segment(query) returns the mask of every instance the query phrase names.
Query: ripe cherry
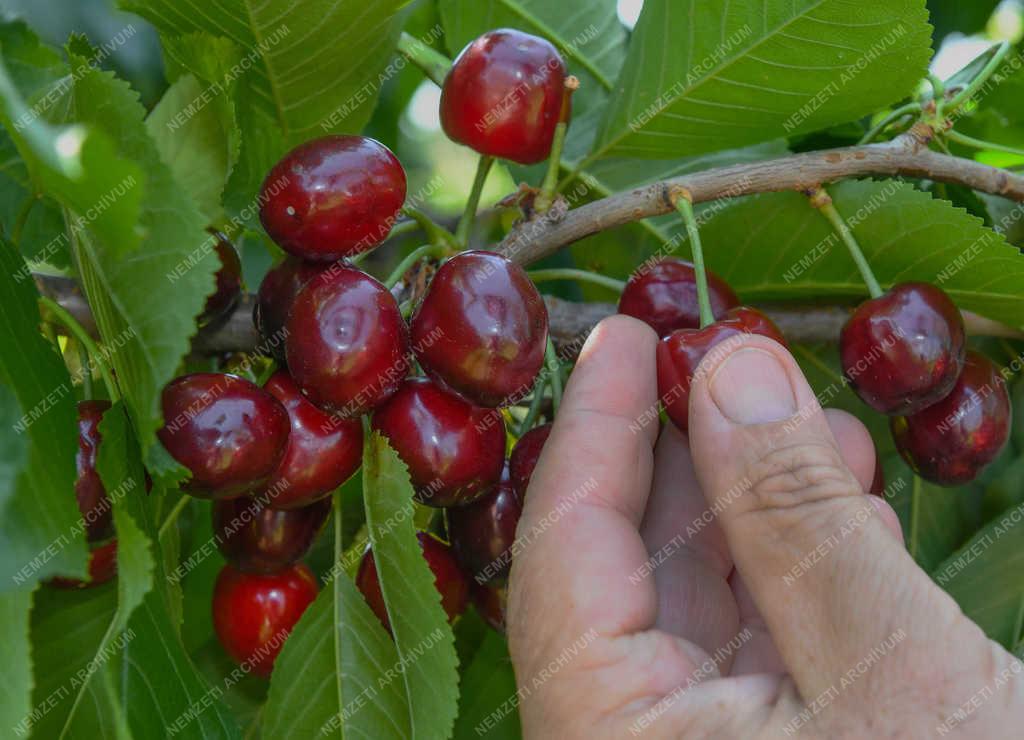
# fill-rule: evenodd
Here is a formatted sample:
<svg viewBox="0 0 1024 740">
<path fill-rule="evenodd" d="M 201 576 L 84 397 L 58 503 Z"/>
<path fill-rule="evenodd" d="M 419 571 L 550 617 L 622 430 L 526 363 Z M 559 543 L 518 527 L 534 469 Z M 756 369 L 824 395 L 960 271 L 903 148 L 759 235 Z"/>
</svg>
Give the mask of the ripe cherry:
<svg viewBox="0 0 1024 740">
<path fill-rule="evenodd" d="M 424 557 L 434 576 L 434 584 L 441 596 L 441 603 L 450 622 L 464 612 L 468 602 L 469 584 L 465 576 L 459 568 L 450 547 L 435 536 L 422 531 L 417 533 L 417 538 Z M 368 548 L 360 564 L 357 574 L 356 583 L 371 609 L 381 622 L 385 629 L 391 632 L 390 623 L 372 551 Z"/>
<path fill-rule="evenodd" d="M 255 497 L 244 497 L 214 502 L 212 509 L 213 529 L 218 548 L 227 560 L 240 570 L 255 573 L 273 573 L 293 565 L 306 555 L 330 515 L 331 501 L 324 499 L 303 507 L 285 511 L 272 509 L 267 506 L 267 494 Z"/>
<path fill-rule="evenodd" d="M 531 477 L 542 450 L 551 432 L 553 426 L 549 423 L 534 428 L 525 433 L 516 443 L 509 458 L 509 473 L 512 484 L 520 499 L 524 500 Z"/>
<path fill-rule="evenodd" d="M 664 258 L 634 272 L 630 277 L 619 300 L 618 312 L 640 319 L 652 327 L 663 338 L 678 329 L 696 329 L 700 327 L 695 271 L 692 263 L 673 258 Z M 740 305 L 739 299 L 726 282 L 708 271 L 707 278 L 711 307 L 715 319 L 723 318 L 727 310 Z"/>
<path fill-rule="evenodd" d="M 387 236 L 404 202 L 406 194 L 406 176 L 400 162 L 388 148 L 376 140 L 360 136 L 328 136 L 307 142 L 290 151 L 271 169 L 262 186 L 260 219 L 269 236 L 287 252 L 313 261 L 330 261 L 368 251 Z"/>
<path fill-rule="evenodd" d="M 331 264 L 309 262 L 292 256 L 288 256 L 268 271 L 260 285 L 253 311 L 253 320 L 261 339 L 261 350 L 272 355 L 280 364 L 286 363 L 285 342 L 285 327 L 287 318 L 296 295 L 305 284 L 325 271 L 331 269 Z"/>
<path fill-rule="evenodd" d="M 881 296 L 861 304 L 843 327 L 840 339 L 840 354 L 844 373 L 859 397 L 875 410 L 888 415 L 911 415 L 937 402 L 948 394 L 957 380 L 963 367 L 966 337 L 962 316 L 950 298 L 940 288 L 924 283 L 906 283 L 897 285 Z"/>
<path fill-rule="evenodd" d="M 940 401 L 911 416 L 891 418 L 890 427 L 898 450 L 913 470 L 922 477 L 939 485 L 952 486 L 972 481 L 985 466 L 997 457 L 1008 440 L 1011 420 L 1011 407 L 1005 382 L 997 367 L 985 356 L 969 350 L 961 375 L 950 393 Z"/>
<path fill-rule="evenodd" d="M 231 375 L 212 373 L 196 373 L 177 378 L 165 387 L 161 398 L 165 424 L 158 432 L 158 437 L 172 457 L 192 472 L 192 479 L 183 487 L 194 495 L 205 498 L 231 498 L 260 487 L 266 483 L 284 455 L 289 432 L 288 415 L 283 406 L 271 395 L 247 380 Z"/>
<path fill-rule="evenodd" d="M 537 289 L 520 267 L 498 254 L 480 251 L 468 251 L 451 258 L 437 272 L 412 321 L 412 338 L 418 359 L 427 373 L 478 405 L 494 407 L 508 404 L 530 389 L 543 363 L 548 329 L 546 307 Z"/>
<path fill-rule="evenodd" d="M 216 275 L 216 290 L 208 297 L 198 321 L 199 325 L 216 324 L 226 318 L 236 307 L 241 297 L 243 281 L 241 261 L 233 245 L 223 233 L 210 229 L 209 231 L 215 241 L 215 247 L 221 266 Z"/>
<path fill-rule="evenodd" d="M 482 585 L 474 583 L 471 586 L 470 597 L 477 611 L 486 623 L 492 628 L 500 633 L 505 633 L 507 606 L 507 585 Z"/>
<path fill-rule="evenodd" d="M 512 552 L 517 527 L 522 511 L 522 503 L 510 480 L 506 470 L 501 479 L 489 492 L 479 499 L 465 506 L 448 509 L 448 531 L 456 557 L 465 572 L 478 583 L 503 582 L 507 577 L 511 566 Z"/>
<path fill-rule="evenodd" d="M 352 267 L 338 266 L 306 284 L 295 298 L 286 325 L 286 347 L 288 366 L 292 376 L 308 398 L 317 405 L 344 417 L 353 418 L 368 412 L 394 393 L 407 373 L 410 365 L 407 328 L 396 301 L 386 288 L 370 276 Z"/>
<path fill-rule="evenodd" d="M 115 539 L 92 549 L 89 554 L 88 565 L 88 577 L 85 581 L 76 578 L 56 577 L 49 580 L 47 584 L 53 587 L 63 589 L 77 589 L 94 587 L 107 582 L 114 578 L 117 572 L 117 540 Z"/>
<path fill-rule="evenodd" d="M 306 609 L 316 598 L 318 591 L 316 579 L 308 567 L 301 563 L 274 574 L 264 575 L 244 573 L 229 564 L 221 570 L 214 588 L 212 606 L 214 628 L 220 642 L 230 657 L 240 664 L 247 665 L 256 675 L 269 676 L 276 658 L 290 632 Z"/>
<path fill-rule="evenodd" d="M 361 466 L 363 431 L 360 419 L 344 419 L 326 414 L 306 399 L 287 372 L 279 369 L 263 387 L 283 405 L 289 416 L 291 427 L 284 456 L 265 487 L 272 497 L 269 505 L 277 509 L 289 509 L 303 507 L 328 495 L 346 481 Z"/>
<path fill-rule="evenodd" d="M 691 380 L 701 361 L 713 347 L 730 339 L 735 340 L 747 334 L 756 334 L 765 336 L 785 345 L 785 340 L 781 332 L 769 318 L 756 309 L 743 306 L 727 310 L 724 318 L 702 329 L 682 329 L 674 332 L 660 341 L 657 348 L 657 371 L 659 396 L 670 419 L 684 432 L 688 432 L 688 404 Z"/>
<path fill-rule="evenodd" d="M 481 153 L 525 164 L 537 163 L 548 157 L 562 106 L 567 68 L 556 48 L 546 40 L 514 29 L 498 29 L 484 34 L 467 45 L 456 58 L 443 84 L 440 108 L 441 125 L 448 137 Z"/>
<path fill-rule="evenodd" d="M 500 477 L 504 462 L 505 440 L 504 422 L 499 412 L 476 407 L 455 394 L 424 378 L 412 378 L 405 381 L 395 395 L 376 410 L 372 420 L 373 428 L 385 436 L 409 469 L 417 500 L 430 506 L 443 507 L 467 504 L 483 495 Z"/>
<path fill-rule="evenodd" d="M 89 542 L 97 542 L 113 535 L 111 503 L 106 495 L 105 489 L 96 468 L 97 459 L 101 438 L 98 427 L 103 414 L 109 409 L 111 404 L 104 400 L 79 402 L 77 407 L 78 415 L 78 451 L 76 455 L 77 478 L 75 484 L 76 499 L 85 524 L 86 537 Z"/>
</svg>

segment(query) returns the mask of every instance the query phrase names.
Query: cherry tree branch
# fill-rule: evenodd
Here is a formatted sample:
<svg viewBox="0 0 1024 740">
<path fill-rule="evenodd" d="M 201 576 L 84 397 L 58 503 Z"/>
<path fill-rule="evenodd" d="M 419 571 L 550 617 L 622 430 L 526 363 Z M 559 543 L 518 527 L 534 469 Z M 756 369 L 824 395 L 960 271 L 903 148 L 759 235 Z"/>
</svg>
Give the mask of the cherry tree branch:
<svg viewBox="0 0 1024 740">
<path fill-rule="evenodd" d="M 554 210 L 518 225 L 502 240 L 497 250 L 521 265 L 532 263 L 582 238 L 644 218 L 666 214 L 674 210 L 669 195 L 673 188 L 686 188 L 695 203 L 768 192 L 803 191 L 842 179 L 875 175 L 916 177 L 964 185 L 973 189 L 1024 202 L 1024 176 L 962 158 L 935 152 L 927 147 L 934 134 L 927 125 L 918 124 L 910 131 L 888 142 L 795 154 L 770 160 L 712 169 L 659 182 L 604 198 L 570 210 Z"/>
</svg>

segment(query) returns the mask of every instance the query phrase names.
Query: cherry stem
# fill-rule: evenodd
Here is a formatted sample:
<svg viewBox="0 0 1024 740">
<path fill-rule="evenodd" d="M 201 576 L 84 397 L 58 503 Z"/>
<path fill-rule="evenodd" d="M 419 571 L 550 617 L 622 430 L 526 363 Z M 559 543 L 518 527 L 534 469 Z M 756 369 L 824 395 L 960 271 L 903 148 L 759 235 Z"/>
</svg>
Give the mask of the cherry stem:
<svg viewBox="0 0 1024 740">
<path fill-rule="evenodd" d="M 393 270 L 383 282 L 384 286 L 389 289 L 393 288 L 409 270 L 422 259 L 432 257 L 436 257 L 440 258 L 448 255 L 450 251 L 446 245 L 428 244 L 415 249 L 406 256 Z"/>
<path fill-rule="evenodd" d="M 690 240 L 694 268 L 701 328 L 711 325 L 715 321 L 711 305 L 705 264 L 701 240 L 692 202 L 692 195 L 684 188 L 676 186 L 669 191 L 669 198 L 682 217 Z"/>
<path fill-rule="evenodd" d="M 108 392 L 111 401 L 115 403 L 120 399 L 120 393 L 100 350 L 84 328 L 69 312 L 52 299 L 46 296 L 40 296 L 39 300 L 40 306 L 50 313 L 56 320 L 68 330 L 71 334 L 85 349 L 90 358 L 90 362 L 94 362 L 101 374 Z"/>
<path fill-rule="evenodd" d="M 533 427 L 539 415 L 540 408 L 544 398 L 544 390 L 547 384 L 547 378 L 540 378 L 535 384 L 530 404 L 527 413 L 525 417 L 518 427 L 518 432 L 516 436 L 520 437 Z"/>
<path fill-rule="evenodd" d="M 829 221 L 838 235 L 842 238 L 859 270 L 872 298 L 881 297 L 883 291 L 849 226 L 836 209 L 830 196 L 823 188 L 818 188 L 810 194 L 811 205 L 821 212 Z"/>
<path fill-rule="evenodd" d="M 893 111 L 885 117 L 862 137 L 857 145 L 865 145 L 870 143 L 887 128 L 901 118 L 909 114 L 918 113 L 922 112 L 922 105 L 918 102 L 911 102 Z"/>
<path fill-rule="evenodd" d="M 158 541 L 162 541 L 167 530 L 176 522 L 180 515 L 188 505 L 192 497 L 188 494 L 184 494 L 179 499 L 162 523 L 157 533 Z"/>
<path fill-rule="evenodd" d="M 555 129 L 548 161 L 548 167 L 540 191 L 534 201 L 534 211 L 538 213 L 544 213 L 549 210 L 554 203 L 557 195 L 562 153 L 568 128 L 571 108 L 571 96 L 579 88 L 579 80 L 574 76 L 570 76 L 565 79 L 561 108 L 558 122 Z"/>
<path fill-rule="evenodd" d="M 79 358 L 80 369 L 82 374 L 82 381 L 84 398 L 89 399 L 93 398 L 94 391 L 92 373 L 90 365 L 88 353 L 84 345 L 79 341 L 75 340 Z"/>
<path fill-rule="evenodd" d="M 464 248 L 468 243 L 469 236 L 476 214 L 485 181 L 494 162 L 494 158 L 488 155 L 481 155 L 472 187 L 462 216 L 456 228 L 455 235 L 455 241 L 459 246 Z"/>
<path fill-rule="evenodd" d="M 568 268 L 553 268 L 530 271 L 526 274 L 534 283 L 556 280 L 574 280 L 593 283 L 620 294 L 625 288 L 626 282 L 584 270 Z"/>
<path fill-rule="evenodd" d="M 552 404 L 553 414 L 557 412 L 562 396 L 562 381 L 560 371 L 560 364 L 554 344 L 549 335 L 547 339 L 545 354 L 546 361 L 545 362 L 546 369 L 549 374 L 548 380 L 552 396 Z"/>
<path fill-rule="evenodd" d="M 1020 156 L 1024 156 L 1024 150 L 980 139 L 975 138 L 954 130 L 949 130 L 944 134 L 949 140 L 975 149 L 999 152 Z"/>
<path fill-rule="evenodd" d="M 984 85 L 1004 60 L 1011 48 L 1009 42 L 1003 41 L 999 45 L 993 56 L 975 79 L 953 97 L 945 106 L 946 111 L 951 112 L 955 111 L 963 104 L 973 98 L 974 94 Z"/>
<path fill-rule="evenodd" d="M 422 228 L 431 243 L 437 245 L 444 245 L 448 247 L 455 247 L 456 243 L 454 235 L 435 221 L 427 214 L 423 211 L 413 206 L 407 205 L 402 208 L 402 212 Z"/>
<path fill-rule="evenodd" d="M 443 85 L 444 80 L 452 64 L 451 60 L 442 54 L 408 33 L 402 32 L 397 43 L 397 49 L 439 86 Z"/>
</svg>

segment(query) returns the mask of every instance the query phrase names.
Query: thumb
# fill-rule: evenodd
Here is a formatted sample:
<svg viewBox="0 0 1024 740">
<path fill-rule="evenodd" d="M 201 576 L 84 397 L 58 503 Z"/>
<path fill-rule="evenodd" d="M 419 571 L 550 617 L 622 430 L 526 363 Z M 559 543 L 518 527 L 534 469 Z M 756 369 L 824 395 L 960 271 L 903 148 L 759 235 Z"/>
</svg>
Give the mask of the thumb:
<svg viewBox="0 0 1024 740">
<path fill-rule="evenodd" d="M 844 673 L 880 650 L 901 653 L 901 665 L 924 666 L 935 660 L 936 646 L 955 639 L 976 649 L 985 641 L 982 633 L 909 557 L 847 466 L 816 397 L 793 358 L 781 345 L 762 337 L 749 336 L 725 353 L 710 353 L 694 378 L 690 399 L 690 442 L 698 481 L 720 521 L 737 568 L 748 587 L 803 697 L 810 700 L 833 688 Z M 878 691 L 879 681 L 868 681 L 862 690 Z M 880 671 L 882 684 L 900 672 Z"/>
</svg>

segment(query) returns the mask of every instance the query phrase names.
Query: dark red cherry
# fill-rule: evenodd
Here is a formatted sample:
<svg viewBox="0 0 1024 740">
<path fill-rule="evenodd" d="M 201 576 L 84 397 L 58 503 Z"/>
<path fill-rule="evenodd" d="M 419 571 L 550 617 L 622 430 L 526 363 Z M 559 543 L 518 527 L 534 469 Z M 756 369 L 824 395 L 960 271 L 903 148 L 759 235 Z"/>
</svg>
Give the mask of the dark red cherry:
<svg viewBox="0 0 1024 740">
<path fill-rule="evenodd" d="M 326 496 L 343 484 L 361 465 L 363 438 L 362 422 L 358 419 L 345 419 L 326 414 L 306 399 L 287 372 L 279 369 L 263 387 L 283 405 L 289 416 L 291 427 L 284 456 L 266 485 L 272 508 L 281 509 L 303 507 Z"/>
<path fill-rule="evenodd" d="M 173 458 L 192 472 L 192 478 L 183 488 L 194 495 L 205 498 L 231 498 L 258 488 L 266 483 L 284 455 L 289 433 L 288 413 L 276 398 L 247 380 L 231 375 L 212 373 L 196 373 L 177 378 L 165 387 L 162 396 L 164 425 L 158 432 L 159 438 Z"/>
<path fill-rule="evenodd" d="M 552 425 L 548 423 L 534 428 L 525 433 L 514 446 L 509 459 L 509 473 L 512 484 L 522 501 L 525 497 L 526 491 L 543 447 L 551 433 Z"/>
<path fill-rule="evenodd" d="M 657 371 L 659 396 L 670 419 L 684 432 L 688 432 L 688 405 L 691 380 L 701 361 L 715 346 L 731 339 L 735 341 L 746 334 L 756 334 L 765 336 L 785 345 L 785 340 L 780 330 L 766 315 L 753 308 L 742 306 L 728 310 L 722 319 L 702 329 L 682 329 L 674 332 L 660 341 L 657 348 Z M 728 352 L 728 344 L 718 351 Z"/>
<path fill-rule="evenodd" d="M 507 585 L 483 585 L 472 583 L 470 593 L 471 599 L 477 611 L 486 623 L 492 628 L 501 633 L 505 633 L 505 627 L 507 608 Z"/>
<path fill-rule="evenodd" d="M 531 388 L 543 363 L 548 330 L 546 306 L 536 288 L 521 268 L 498 254 L 481 251 L 468 251 L 451 258 L 437 272 L 412 321 L 412 340 L 418 359 L 426 372 L 478 405 L 493 407 L 506 405 Z"/>
<path fill-rule="evenodd" d="M 286 348 L 289 372 L 308 398 L 320 407 L 349 418 L 354 418 L 371 410 L 395 392 L 408 371 L 410 361 L 407 329 L 397 303 L 391 293 L 375 279 L 353 267 L 338 267 L 307 283 L 296 296 L 286 324 Z"/>
<path fill-rule="evenodd" d="M 272 356 L 281 364 L 286 363 L 285 342 L 285 324 L 293 302 L 298 292 L 307 282 L 332 268 L 332 264 L 309 262 L 292 256 L 288 256 L 268 271 L 260 285 L 253 310 L 253 320 L 261 339 L 260 351 Z"/>
<path fill-rule="evenodd" d="M 504 463 L 505 441 L 504 423 L 498 412 L 474 406 L 455 394 L 424 378 L 412 378 L 405 381 L 395 395 L 376 410 L 372 420 L 373 428 L 385 436 L 409 469 L 417 500 L 430 506 L 445 507 L 467 504 L 483 495 L 500 477 Z"/>
<path fill-rule="evenodd" d="M 235 249 L 224 233 L 211 229 L 209 231 L 215 241 L 215 247 L 221 266 L 216 275 L 216 291 L 210 295 L 198 320 L 200 325 L 215 324 L 226 318 L 236 307 L 241 297 L 243 281 L 241 261 Z"/>
<path fill-rule="evenodd" d="M 76 455 L 77 478 L 75 485 L 75 495 L 85 525 L 86 537 L 89 542 L 95 542 L 108 538 L 113 534 L 112 521 L 112 508 L 101 479 L 96 469 L 97 458 L 101 439 L 98 428 L 103 414 L 109 409 L 111 404 L 106 400 L 80 401 L 77 406 L 78 416 L 78 451 Z"/>
<path fill-rule="evenodd" d="M 868 493 L 884 497 L 885 495 L 885 478 L 883 466 L 880 461 L 876 460 L 876 462 L 873 479 Z"/>
<path fill-rule="evenodd" d="M 213 529 L 218 548 L 227 560 L 240 570 L 255 573 L 273 573 L 293 565 L 305 556 L 320 532 L 330 513 L 331 500 L 323 499 L 304 507 L 285 511 L 268 508 L 266 495 L 255 497 L 242 497 L 214 502 L 212 509 Z"/>
<path fill-rule="evenodd" d="M 443 83 L 439 119 L 448 137 L 481 153 L 525 164 L 540 162 L 549 156 L 556 126 L 559 121 L 565 87 L 566 67 L 556 48 L 548 40 L 508 28 L 489 31 L 468 44 L 455 60 Z"/>
<path fill-rule="evenodd" d="M 692 263 L 673 258 L 663 258 L 651 264 L 645 264 L 631 275 L 620 298 L 618 308 L 619 313 L 635 317 L 650 325 L 662 338 L 679 329 L 698 329 L 700 324 L 695 272 Z M 727 310 L 739 306 L 739 299 L 727 283 L 715 274 L 707 272 L 710 303 L 715 319 L 723 318 Z"/>
<path fill-rule="evenodd" d="M 441 596 L 441 603 L 450 622 L 464 612 L 468 602 L 469 584 L 465 576 L 459 568 L 450 547 L 435 536 L 422 531 L 417 533 L 417 538 L 424 557 L 434 576 L 434 584 Z M 371 609 L 381 622 L 385 629 L 390 632 L 390 623 L 374 560 L 372 550 L 367 549 L 360 564 L 357 574 L 356 583 Z"/>
<path fill-rule="evenodd" d="M 507 577 L 511 566 L 516 530 L 522 511 L 522 503 L 509 478 L 507 468 L 500 481 L 483 497 L 465 506 L 448 509 L 448 532 L 457 559 L 465 572 L 478 583 L 503 582 Z"/>
<path fill-rule="evenodd" d="M 238 663 L 246 665 L 257 675 L 269 676 L 276 658 L 290 632 L 306 609 L 316 598 L 318 591 L 317 580 L 306 565 L 299 563 L 275 574 L 265 575 L 245 573 L 228 564 L 221 570 L 214 587 L 212 606 L 214 629 L 221 644 L 229 656 Z"/>
<path fill-rule="evenodd" d="M 964 361 L 966 336 L 962 316 L 953 302 L 940 288 L 924 283 L 903 283 L 895 286 L 880 297 L 862 303 L 843 327 L 840 338 L 840 355 L 844 373 L 857 395 L 867 404 L 881 413 L 892 415 L 911 415 L 937 402 L 948 394 L 959 377 Z"/>
<path fill-rule="evenodd" d="M 312 261 L 330 261 L 367 251 L 387 237 L 406 198 L 406 176 L 400 162 L 388 148 L 376 140 L 360 136 L 328 136 L 304 143 L 287 153 L 271 170 L 262 185 L 260 219 L 268 234 L 286 252 Z"/>
<path fill-rule="evenodd" d="M 88 565 L 88 579 L 84 581 L 79 579 L 63 577 L 54 577 L 46 583 L 53 587 L 63 589 L 77 589 L 94 587 L 109 581 L 115 577 L 117 572 L 117 541 L 116 539 L 92 549 L 89 554 Z"/>
<path fill-rule="evenodd" d="M 953 486 L 974 480 L 984 467 L 998 456 L 1008 439 L 1011 420 L 1011 407 L 1005 382 L 997 367 L 985 356 L 969 350 L 961 375 L 948 396 L 912 416 L 891 418 L 890 426 L 897 449 L 913 470 L 923 478 L 939 485 Z"/>
</svg>

